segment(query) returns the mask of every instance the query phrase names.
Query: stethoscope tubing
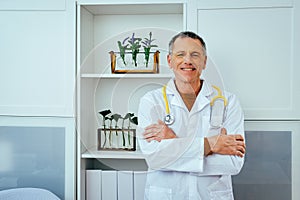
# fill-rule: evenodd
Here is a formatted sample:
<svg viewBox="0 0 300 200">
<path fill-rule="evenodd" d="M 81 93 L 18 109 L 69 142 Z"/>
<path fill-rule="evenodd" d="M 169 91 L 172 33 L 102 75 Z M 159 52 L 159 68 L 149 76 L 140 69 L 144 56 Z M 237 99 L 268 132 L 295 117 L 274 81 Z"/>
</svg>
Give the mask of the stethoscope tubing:
<svg viewBox="0 0 300 200">
<path fill-rule="evenodd" d="M 214 85 L 212 85 L 213 88 L 217 90 L 218 94 L 211 99 L 210 104 L 211 111 L 210 112 L 210 122 L 211 126 L 216 127 L 220 127 L 223 125 L 224 121 L 225 114 L 228 103 L 227 99 L 222 94 L 222 92 L 220 88 Z M 218 100 L 220 99 L 222 100 L 224 104 L 223 117 L 221 124 L 217 126 L 213 125 L 212 126 L 211 119 L 212 121 L 211 117 L 212 109 L 217 99 Z M 162 92 L 165 105 L 165 112 L 166 114 L 164 118 L 164 123 L 167 125 L 172 125 L 175 121 L 175 116 L 170 113 L 170 109 L 168 100 L 166 92 L 167 85 L 164 85 L 162 89 Z"/>
<path fill-rule="evenodd" d="M 163 97 L 165 104 L 165 108 L 166 116 L 164 118 L 164 123 L 167 125 L 171 125 L 175 122 L 175 118 L 174 115 L 170 114 L 170 110 L 168 101 L 166 93 L 166 87 L 168 86 L 164 85 L 164 87 L 162 89 Z"/>
</svg>

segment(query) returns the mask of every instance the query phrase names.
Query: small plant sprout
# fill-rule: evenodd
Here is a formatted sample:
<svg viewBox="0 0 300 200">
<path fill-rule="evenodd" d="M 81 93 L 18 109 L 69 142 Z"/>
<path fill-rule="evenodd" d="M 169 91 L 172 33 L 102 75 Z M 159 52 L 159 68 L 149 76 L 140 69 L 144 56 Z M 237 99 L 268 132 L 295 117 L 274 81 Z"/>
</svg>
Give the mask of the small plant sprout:
<svg viewBox="0 0 300 200">
<path fill-rule="evenodd" d="M 135 33 L 133 33 L 131 37 L 131 39 L 130 37 L 128 41 L 129 45 L 129 48 L 127 49 L 130 49 L 132 54 L 132 59 L 134 62 L 135 67 L 137 67 L 137 55 L 139 52 L 139 48 L 141 47 L 140 42 L 143 39 L 139 38 L 135 38 Z"/>
<path fill-rule="evenodd" d="M 106 116 L 106 120 L 110 120 L 110 125 L 109 126 L 110 130 L 109 139 L 109 144 L 111 148 L 112 144 L 112 125 L 113 117 L 111 116 L 107 117 Z"/>
<path fill-rule="evenodd" d="M 105 129 L 106 124 L 105 126 L 105 119 L 106 121 L 105 117 L 112 112 L 109 110 L 104 110 L 99 112 L 98 112 L 102 117 L 103 123 L 102 124 Z"/>
<path fill-rule="evenodd" d="M 114 114 L 113 113 L 112 118 L 115 122 L 115 131 L 117 137 L 118 135 L 118 121 L 121 117 L 122 116 L 118 114 Z M 119 140 L 117 140 L 117 146 L 119 146 L 118 143 L 119 145 Z"/>
<path fill-rule="evenodd" d="M 128 37 L 124 39 L 122 43 L 119 41 L 117 42 L 118 44 L 119 49 L 121 58 L 122 58 L 124 65 L 126 65 L 125 56 L 126 51 L 128 48 L 128 44 L 125 44 L 125 42 L 130 38 Z"/>
<path fill-rule="evenodd" d="M 122 132 L 123 146 L 127 145 L 126 144 L 125 136 L 124 125 L 125 120 L 130 118 L 135 115 L 132 113 L 127 113 L 122 119 Z"/>
<path fill-rule="evenodd" d="M 119 128 L 118 127 L 118 121 L 121 117 L 122 119 L 121 115 L 117 114 L 113 114 L 112 117 L 115 122 L 115 129 Z M 116 130 L 116 135 L 118 135 L 118 133 Z"/>
<path fill-rule="evenodd" d="M 150 51 L 152 47 L 157 47 L 157 45 L 150 44 L 156 39 L 152 39 L 152 32 L 149 33 L 149 38 L 144 38 L 144 41 L 140 42 L 143 44 L 144 52 L 145 57 L 146 67 L 148 67 L 149 59 L 150 55 Z"/>
<path fill-rule="evenodd" d="M 103 144 L 103 148 L 105 146 L 106 142 L 106 133 L 107 135 L 106 130 L 106 125 L 105 120 L 106 122 L 106 116 L 112 112 L 109 110 L 102 110 L 104 111 L 100 111 L 99 113 L 102 117 L 102 121 L 103 119 L 102 123 L 104 130 L 105 139 Z"/>
<path fill-rule="evenodd" d="M 136 125 L 138 125 L 138 118 L 136 117 L 131 118 L 133 115 L 129 117 L 128 130 L 128 138 L 129 146 L 131 142 L 130 141 L 130 131 L 129 133 L 130 126 L 130 122 Z"/>
</svg>

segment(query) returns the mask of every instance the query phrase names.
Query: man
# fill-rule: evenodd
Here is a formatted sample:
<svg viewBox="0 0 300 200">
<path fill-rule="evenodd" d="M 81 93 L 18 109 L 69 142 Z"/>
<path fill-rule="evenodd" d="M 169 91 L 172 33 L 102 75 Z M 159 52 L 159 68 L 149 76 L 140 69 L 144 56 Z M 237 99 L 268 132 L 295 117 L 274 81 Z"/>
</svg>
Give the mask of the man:
<svg viewBox="0 0 300 200">
<path fill-rule="evenodd" d="M 169 54 L 167 58 L 168 64 L 176 77 L 169 81 L 164 90 L 160 89 L 148 92 L 145 96 L 141 98 L 139 109 L 139 124 L 138 131 L 140 148 L 145 155 L 149 168 L 145 192 L 145 199 L 158 200 L 176 199 L 181 200 L 206 200 L 210 199 L 219 200 L 233 200 L 231 176 L 239 173 L 243 165 L 245 151 L 243 113 L 237 99 L 233 94 L 221 91 L 200 78 L 201 72 L 205 69 L 207 59 L 205 43 L 201 37 L 192 32 L 181 32 L 172 38 L 169 44 Z M 210 102 L 221 93 L 226 97 L 222 100 L 225 109 L 219 109 L 211 113 L 215 106 Z M 169 118 L 164 120 L 167 113 Z M 220 121 L 216 128 L 215 123 Z"/>
</svg>

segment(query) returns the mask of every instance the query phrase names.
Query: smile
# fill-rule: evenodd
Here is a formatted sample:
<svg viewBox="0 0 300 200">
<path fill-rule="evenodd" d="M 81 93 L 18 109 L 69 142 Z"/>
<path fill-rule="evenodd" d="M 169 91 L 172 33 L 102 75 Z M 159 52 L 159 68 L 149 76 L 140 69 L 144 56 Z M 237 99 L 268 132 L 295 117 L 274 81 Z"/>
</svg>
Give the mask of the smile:
<svg viewBox="0 0 300 200">
<path fill-rule="evenodd" d="M 181 70 L 186 71 L 193 71 L 197 69 L 193 68 L 181 68 Z"/>
</svg>

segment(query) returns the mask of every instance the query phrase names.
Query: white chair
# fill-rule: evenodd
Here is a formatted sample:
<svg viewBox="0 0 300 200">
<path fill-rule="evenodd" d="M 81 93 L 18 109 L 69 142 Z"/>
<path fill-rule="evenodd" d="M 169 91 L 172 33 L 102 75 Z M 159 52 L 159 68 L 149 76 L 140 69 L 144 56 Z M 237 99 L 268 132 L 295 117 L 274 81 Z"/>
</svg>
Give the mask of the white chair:
<svg viewBox="0 0 300 200">
<path fill-rule="evenodd" d="M 0 191 L 0 200 L 60 200 L 58 197 L 49 191 L 44 189 L 34 188 L 17 188 L 15 189 L 11 189 Z"/>
</svg>

